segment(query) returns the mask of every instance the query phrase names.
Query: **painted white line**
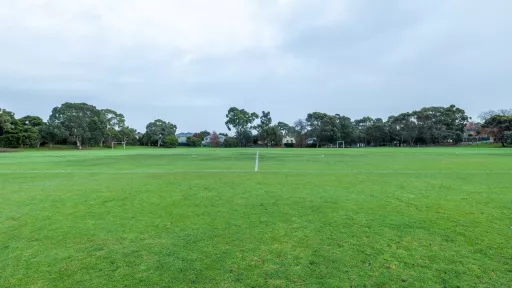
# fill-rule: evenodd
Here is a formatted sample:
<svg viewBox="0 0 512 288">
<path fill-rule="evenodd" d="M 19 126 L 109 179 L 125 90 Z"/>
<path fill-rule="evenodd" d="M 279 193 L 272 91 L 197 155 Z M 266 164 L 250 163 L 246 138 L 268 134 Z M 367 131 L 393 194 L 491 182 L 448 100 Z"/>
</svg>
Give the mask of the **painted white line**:
<svg viewBox="0 0 512 288">
<path fill-rule="evenodd" d="M 194 170 L 189 170 L 0 170 L 0 174 L 33 174 L 37 173 L 60 174 L 69 174 L 73 173 L 80 174 L 99 174 L 103 173 L 122 174 L 154 174 L 177 173 L 245 173 L 254 172 L 254 170 L 235 170 L 237 169 L 225 170 Z M 487 173 L 504 173 L 508 174 L 512 173 L 512 170 L 427 170 L 423 171 L 419 170 L 324 170 L 258 170 L 256 171 L 263 173 L 315 173 L 356 174 L 428 174 L 447 173 L 464 174 Z"/>
<path fill-rule="evenodd" d="M 257 151 L 256 156 L 255 171 L 256 172 L 258 172 L 259 166 L 258 168 L 259 164 L 259 151 Z"/>
</svg>

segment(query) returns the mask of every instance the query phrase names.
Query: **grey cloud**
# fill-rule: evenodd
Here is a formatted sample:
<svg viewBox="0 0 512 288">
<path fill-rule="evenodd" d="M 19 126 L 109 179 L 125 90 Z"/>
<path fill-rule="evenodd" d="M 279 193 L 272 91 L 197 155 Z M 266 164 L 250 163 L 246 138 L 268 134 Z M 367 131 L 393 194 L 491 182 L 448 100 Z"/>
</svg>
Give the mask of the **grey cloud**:
<svg viewBox="0 0 512 288">
<path fill-rule="evenodd" d="M 68 50 L 59 55 L 61 42 L 43 37 L 39 38 L 40 54 L 32 52 L 28 39 L 22 37 L 10 38 L 11 44 L 0 48 L 0 59 L 7 60 L 0 67 L 0 106 L 14 110 L 19 116 L 31 113 L 47 117 L 52 107 L 66 101 L 85 101 L 100 107 L 114 108 L 125 114 L 130 125 L 142 131 L 148 121 L 160 118 L 176 123 L 181 131 L 196 131 L 204 129 L 224 131 L 224 115 L 231 105 L 258 112 L 270 109 L 274 120 L 291 122 L 313 111 L 344 114 L 353 118 L 367 116 L 382 117 L 431 105 L 444 105 L 455 104 L 465 109 L 473 117 L 483 110 L 510 107 L 512 59 L 509 55 L 512 47 L 512 21 L 506 13 L 512 10 L 512 1 L 498 0 L 489 2 L 473 1 L 349 1 L 346 20 L 325 25 L 299 25 L 300 17 L 287 19 L 283 41 L 278 47 L 266 49 L 256 47 L 228 54 L 185 59 L 174 52 L 140 44 L 112 53 L 92 48 L 89 54 L 80 49 L 80 59 Z"/>
</svg>

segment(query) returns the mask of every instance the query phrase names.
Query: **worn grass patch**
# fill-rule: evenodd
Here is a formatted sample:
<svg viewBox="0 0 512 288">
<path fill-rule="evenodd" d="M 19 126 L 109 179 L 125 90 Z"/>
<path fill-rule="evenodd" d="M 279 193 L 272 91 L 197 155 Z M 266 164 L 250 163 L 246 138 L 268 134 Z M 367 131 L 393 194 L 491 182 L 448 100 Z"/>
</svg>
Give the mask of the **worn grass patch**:
<svg viewBox="0 0 512 288">
<path fill-rule="evenodd" d="M 48 151 L 1 154 L 0 162 L 0 286 L 9 287 L 357 287 L 508 287 L 512 276 L 512 193 L 512 163 L 507 149 L 466 149 L 459 148 L 385 149 L 322 149 L 314 150 L 270 149 L 260 150 L 259 172 L 254 172 L 256 151 L 251 149 L 218 150 L 202 149 L 142 149 L 106 151 Z"/>
</svg>

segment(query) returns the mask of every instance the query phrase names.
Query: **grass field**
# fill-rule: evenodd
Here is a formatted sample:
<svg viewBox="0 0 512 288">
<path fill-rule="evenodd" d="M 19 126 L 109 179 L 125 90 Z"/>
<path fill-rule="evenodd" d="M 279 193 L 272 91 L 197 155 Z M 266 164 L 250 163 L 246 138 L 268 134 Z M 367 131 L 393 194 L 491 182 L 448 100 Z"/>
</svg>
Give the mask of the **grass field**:
<svg viewBox="0 0 512 288">
<path fill-rule="evenodd" d="M 263 149 L 259 151 L 259 171 L 255 173 L 256 149 L 158 149 L 145 149 L 77 151 L 37 151 L 0 154 L 0 287 L 363 287 L 509 287 L 512 280 L 512 198 L 512 149 L 441 148 L 390 149 Z"/>
</svg>

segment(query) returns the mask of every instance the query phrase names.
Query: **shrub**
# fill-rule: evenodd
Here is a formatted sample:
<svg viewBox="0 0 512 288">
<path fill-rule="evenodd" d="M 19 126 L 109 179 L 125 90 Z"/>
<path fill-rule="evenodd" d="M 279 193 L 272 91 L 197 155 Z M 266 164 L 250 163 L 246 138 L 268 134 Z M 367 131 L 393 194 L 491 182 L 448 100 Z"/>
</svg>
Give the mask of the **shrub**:
<svg viewBox="0 0 512 288">
<path fill-rule="evenodd" d="M 178 146 L 179 142 L 178 138 L 175 136 L 168 136 L 164 138 L 164 144 L 166 148 L 176 148 Z"/>
<path fill-rule="evenodd" d="M 188 145 L 193 147 L 197 147 L 201 146 L 202 140 L 202 139 L 192 136 L 188 136 L 186 140 Z"/>
<path fill-rule="evenodd" d="M 214 130 L 210 137 L 210 145 L 213 147 L 220 147 L 222 143 L 221 144 L 220 138 L 216 132 Z"/>
</svg>

